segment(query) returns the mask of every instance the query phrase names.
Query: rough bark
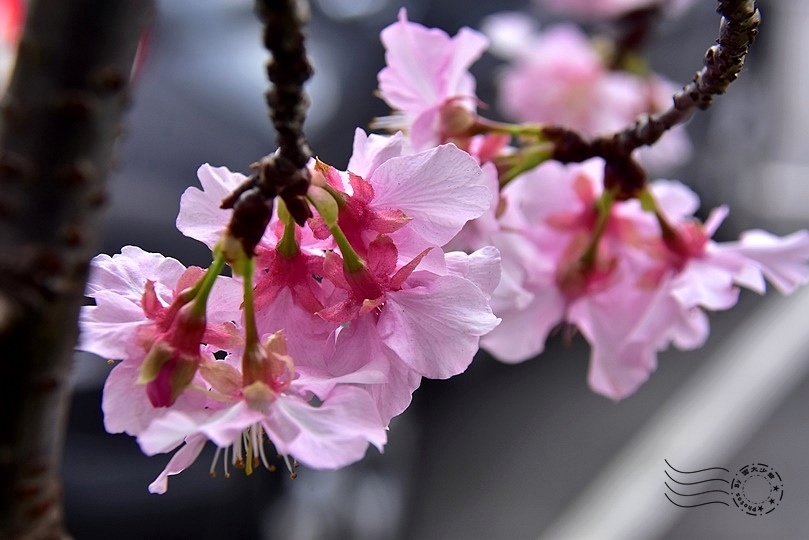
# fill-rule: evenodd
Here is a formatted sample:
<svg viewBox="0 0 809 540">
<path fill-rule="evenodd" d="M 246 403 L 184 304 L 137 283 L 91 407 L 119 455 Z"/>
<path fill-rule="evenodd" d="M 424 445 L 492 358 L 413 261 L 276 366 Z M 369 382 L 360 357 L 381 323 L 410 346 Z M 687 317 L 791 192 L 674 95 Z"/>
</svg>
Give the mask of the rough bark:
<svg viewBox="0 0 809 540">
<path fill-rule="evenodd" d="M 0 139 L 0 382 L 0 539 L 64 538 L 59 471 L 70 392 L 68 378 L 78 331 L 77 321 L 90 260 L 99 247 L 99 217 L 106 197 L 104 186 L 123 112 L 129 99 L 130 72 L 140 35 L 152 14 L 152 0 L 43 0 L 30 3 L 17 63 L 3 106 Z"/>
</svg>

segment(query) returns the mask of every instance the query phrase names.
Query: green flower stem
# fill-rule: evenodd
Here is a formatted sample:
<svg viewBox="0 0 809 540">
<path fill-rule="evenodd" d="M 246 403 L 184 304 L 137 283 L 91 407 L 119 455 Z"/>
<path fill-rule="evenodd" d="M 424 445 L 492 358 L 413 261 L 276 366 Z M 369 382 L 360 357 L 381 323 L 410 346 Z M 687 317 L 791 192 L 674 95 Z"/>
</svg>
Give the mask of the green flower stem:
<svg viewBox="0 0 809 540">
<path fill-rule="evenodd" d="M 641 204 L 643 210 L 651 212 L 658 213 L 657 203 L 656 202 L 653 195 L 649 189 L 645 186 L 640 192 L 637 197 Z"/>
<path fill-rule="evenodd" d="M 653 195 L 648 188 L 644 188 L 640 193 L 638 197 L 642 207 L 645 211 L 653 212 L 661 228 L 661 235 L 664 240 L 669 240 L 677 237 L 676 231 L 668 221 L 659 209 Z"/>
<path fill-rule="evenodd" d="M 242 273 L 244 290 L 243 297 L 243 306 L 245 330 L 245 351 L 251 350 L 251 348 L 258 345 L 259 341 L 255 318 L 255 314 L 253 292 L 253 285 L 254 259 L 250 258 L 242 265 L 243 275 Z"/>
<path fill-rule="evenodd" d="M 331 191 L 323 187 L 311 185 L 306 197 L 322 218 L 329 229 L 337 244 L 340 249 L 343 259 L 344 268 L 347 272 L 352 273 L 360 271 L 366 268 L 365 262 L 353 248 L 338 224 L 339 214 L 339 199 L 335 197 Z"/>
<path fill-rule="evenodd" d="M 527 137 L 537 141 L 544 141 L 544 126 L 541 124 L 533 124 L 529 123 L 521 124 L 515 124 L 493 121 L 479 116 L 471 129 L 474 134 L 503 133 L 518 137 Z"/>
<path fill-rule="evenodd" d="M 278 216 L 284 224 L 284 232 L 282 237 L 276 248 L 277 252 L 287 258 L 293 258 L 301 251 L 295 236 L 295 230 L 296 224 L 282 199 L 278 198 L 276 201 Z"/>
<path fill-rule="evenodd" d="M 511 156 L 506 156 L 504 160 L 497 164 L 499 170 L 505 171 L 500 174 L 499 183 L 502 188 L 521 174 L 531 170 L 553 157 L 554 147 L 551 143 L 543 142 L 520 149 L 517 153 Z"/>
<path fill-rule="evenodd" d="M 595 203 L 598 214 L 596 226 L 589 243 L 581 257 L 582 265 L 586 268 L 591 268 L 595 265 L 598 246 L 606 227 L 615 198 L 613 193 L 609 191 L 604 191 L 601 196 Z"/>
<path fill-rule="evenodd" d="M 194 301 L 192 312 L 195 317 L 204 317 L 206 312 L 207 302 L 210 293 L 216 280 L 223 268 L 225 263 L 224 253 L 220 250 L 214 250 L 214 259 L 211 266 L 207 269 L 202 279 L 192 288 L 187 292 Z"/>
<path fill-rule="evenodd" d="M 336 241 L 343 257 L 343 262 L 345 271 L 352 273 L 358 272 L 366 268 L 365 262 L 353 248 L 343 232 L 337 224 L 332 227 L 328 227 Z"/>
</svg>

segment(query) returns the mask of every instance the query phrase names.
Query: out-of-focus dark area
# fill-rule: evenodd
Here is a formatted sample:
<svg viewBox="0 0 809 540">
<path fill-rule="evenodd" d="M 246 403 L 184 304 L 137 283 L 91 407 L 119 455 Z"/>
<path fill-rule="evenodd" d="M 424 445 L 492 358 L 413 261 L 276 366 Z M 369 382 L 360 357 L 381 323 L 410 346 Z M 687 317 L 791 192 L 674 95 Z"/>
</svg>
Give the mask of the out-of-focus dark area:
<svg viewBox="0 0 809 540">
<path fill-rule="evenodd" d="M 372 449 L 365 461 L 336 473 L 301 470 L 296 480 L 261 470 L 251 477 L 209 478 L 207 450 L 192 468 L 171 479 L 167 495 L 150 495 L 146 490 L 170 456 L 144 457 L 133 438 L 103 432 L 99 390 L 110 367 L 96 356 L 77 354 L 74 397 L 64 463 L 67 526 L 76 539 L 421 539 L 562 538 L 804 538 L 809 527 L 809 471 L 805 459 L 809 442 L 809 343 L 805 314 L 778 326 L 780 341 L 752 364 L 728 348 L 743 327 L 745 338 L 765 340 L 775 331 L 764 322 L 745 322 L 785 302 L 775 294 L 766 301 L 745 293 L 737 310 L 712 316 L 713 333 L 707 346 L 697 351 L 661 353 L 659 369 L 637 394 L 617 404 L 589 392 L 585 380 L 589 350 L 580 338 L 566 345 L 561 336 L 553 337 L 542 357 L 515 366 L 503 365 L 481 353 L 468 372 L 449 381 L 424 381 L 410 409 L 393 423 L 384 455 Z M 182 191 L 196 183 L 196 168 L 205 162 L 245 172 L 251 163 L 274 149 L 274 136 L 264 103 L 266 51 L 260 46 L 260 29 L 249 0 L 161 0 L 138 76 L 111 190 L 103 251 L 116 254 L 127 243 L 206 267 L 211 257 L 205 246 L 184 237 L 173 227 Z M 697 155 L 675 175 L 701 193 L 705 210 L 722 202 L 733 210 L 719 234 L 731 239 L 742 229 L 762 227 L 780 235 L 808 225 L 809 62 L 806 57 L 809 8 L 802 0 L 760 2 L 764 25 L 741 78 L 709 111 L 694 118 L 689 126 Z M 389 111 L 373 94 L 384 54 L 378 35 L 404 4 L 411 20 L 454 33 L 462 26 L 478 27 L 485 16 L 503 10 L 528 10 L 543 25 L 555 20 L 528 1 L 475 2 L 412 0 L 313 0 L 308 48 L 317 72 L 308 88 L 312 105 L 305 129 L 316 156 L 342 169 L 349 159 L 354 129 Z M 781 472 L 785 487 L 784 502 L 771 514 L 755 518 L 721 505 L 679 510 L 664 499 L 664 458 L 684 468 L 724 467 L 734 472 L 747 463 L 764 462 Z M 718 21 L 713 2 L 698 2 L 688 13 L 659 27 L 651 53 L 651 66 L 675 81 L 686 83 L 700 66 L 705 49 L 716 39 Z M 487 55 L 473 67 L 482 101 L 494 104 L 499 59 Z M 741 357 L 716 375 L 707 368 L 735 355 Z M 688 406 L 714 396 L 711 407 L 696 412 Z M 634 512 L 644 517 L 629 528 L 620 521 Z M 786 368 L 781 360 L 789 354 L 800 357 Z M 743 387 L 729 381 L 732 375 L 751 384 Z M 792 340 L 807 345 L 784 352 Z M 644 492 L 644 477 L 657 487 Z M 715 420 L 727 433 L 710 428 Z"/>
</svg>

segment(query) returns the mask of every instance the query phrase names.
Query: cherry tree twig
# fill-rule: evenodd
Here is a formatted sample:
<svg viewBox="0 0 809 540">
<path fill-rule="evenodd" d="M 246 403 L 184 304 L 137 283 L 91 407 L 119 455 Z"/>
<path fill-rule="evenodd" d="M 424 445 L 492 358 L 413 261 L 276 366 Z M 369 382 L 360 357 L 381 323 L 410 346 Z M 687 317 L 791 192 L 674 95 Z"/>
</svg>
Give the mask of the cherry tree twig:
<svg viewBox="0 0 809 540">
<path fill-rule="evenodd" d="M 673 96 L 673 105 L 667 110 L 655 115 L 642 118 L 634 125 L 620 132 L 588 140 L 574 131 L 558 127 L 543 128 L 543 135 L 554 144 L 553 159 L 564 163 L 581 162 L 594 157 L 602 157 L 608 161 L 627 159 L 634 150 L 642 146 L 654 144 L 665 132 L 675 126 L 686 122 L 697 109 L 707 109 L 716 95 L 723 94 L 740 73 L 749 47 L 755 40 L 761 19 L 754 0 L 719 0 L 717 12 L 722 15 L 718 40 L 705 54 L 704 65 L 691 82 Z"/>
<path fill-rule="evenodd" d="M 312 214 L 304 198 L 311 180 L 307 163 L 312 154 L 302 130 L 309 102 L 302 86 L 312 76 L 312 67 L 307 58 L 302 28 L 309 18 L 309 8 L 306 0 L 256 0 L 256 12 L 264 24 L 264 45 L 273 55 L 267 66 L 268 77 L 273 85 L 266 95 L 272 121 L 278 136 L 279 149 L 273 154 L 266 156 L 252 166 L 256 171 L 222 203 L 222 208 L 233 208 L 234 212 L 229 225 L 229 235 L 240 241 L 245 254 L 252 255 L 271 217 L 274 197 L 279 196 L 296 222 L 302 225 Z"/>
<path fill-rule="evenodd" d="M 98 250 L 100 210 L 105 200 L 105 182 L 124 110 L 129 102 L 128 85 L 137 45 L 153 9 L 151 0 L 73 0 L 69 2 L 31 1 L 13 78 L 3 103 L 0 147 L 0 381 L 0 539 L 67 538 L 63 523 L 59 472 L 70 391 L 68 379 L 78 332 L 77 321 L 91 258 Z"/>
</svg>

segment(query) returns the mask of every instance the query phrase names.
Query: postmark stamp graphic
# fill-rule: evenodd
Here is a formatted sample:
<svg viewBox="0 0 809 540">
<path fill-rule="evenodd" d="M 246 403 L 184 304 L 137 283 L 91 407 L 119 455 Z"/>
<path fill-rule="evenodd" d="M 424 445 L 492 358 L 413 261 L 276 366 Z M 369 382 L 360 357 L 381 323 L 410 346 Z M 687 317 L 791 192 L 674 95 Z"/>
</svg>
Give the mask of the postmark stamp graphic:
<svg viewBox="0 0 809 540">
<path fill-rule="evenodd" d="M 664 460 L 666 465 L 664 485 L 666 489 L 664 494 L 671 503 L 682 508 L 693 508 L 710 505 L 734 506 L 746 514 L 753 516 L 761 516 L 769 514 L 782 502 L 784 494 L 784 483 L 780 474 L 772 467 L 764 463 L 752 463 L 740 468 L 731 479 L 729 470 L 722 467 L 712 467 L 695 470 L 676 469 L 668 460 Z"/>
<path fill-rule="evenodd" d="M 783 481 L 779 473 L 771 467 L 763 463 L 756 463 L 744 466 L 736 473 L 731 483 L 730 492 L 733 503 L 742 511 L 749 515 L 759 516 L 769 514 L 781 503 L 784 493 Z"/>
</svg>

